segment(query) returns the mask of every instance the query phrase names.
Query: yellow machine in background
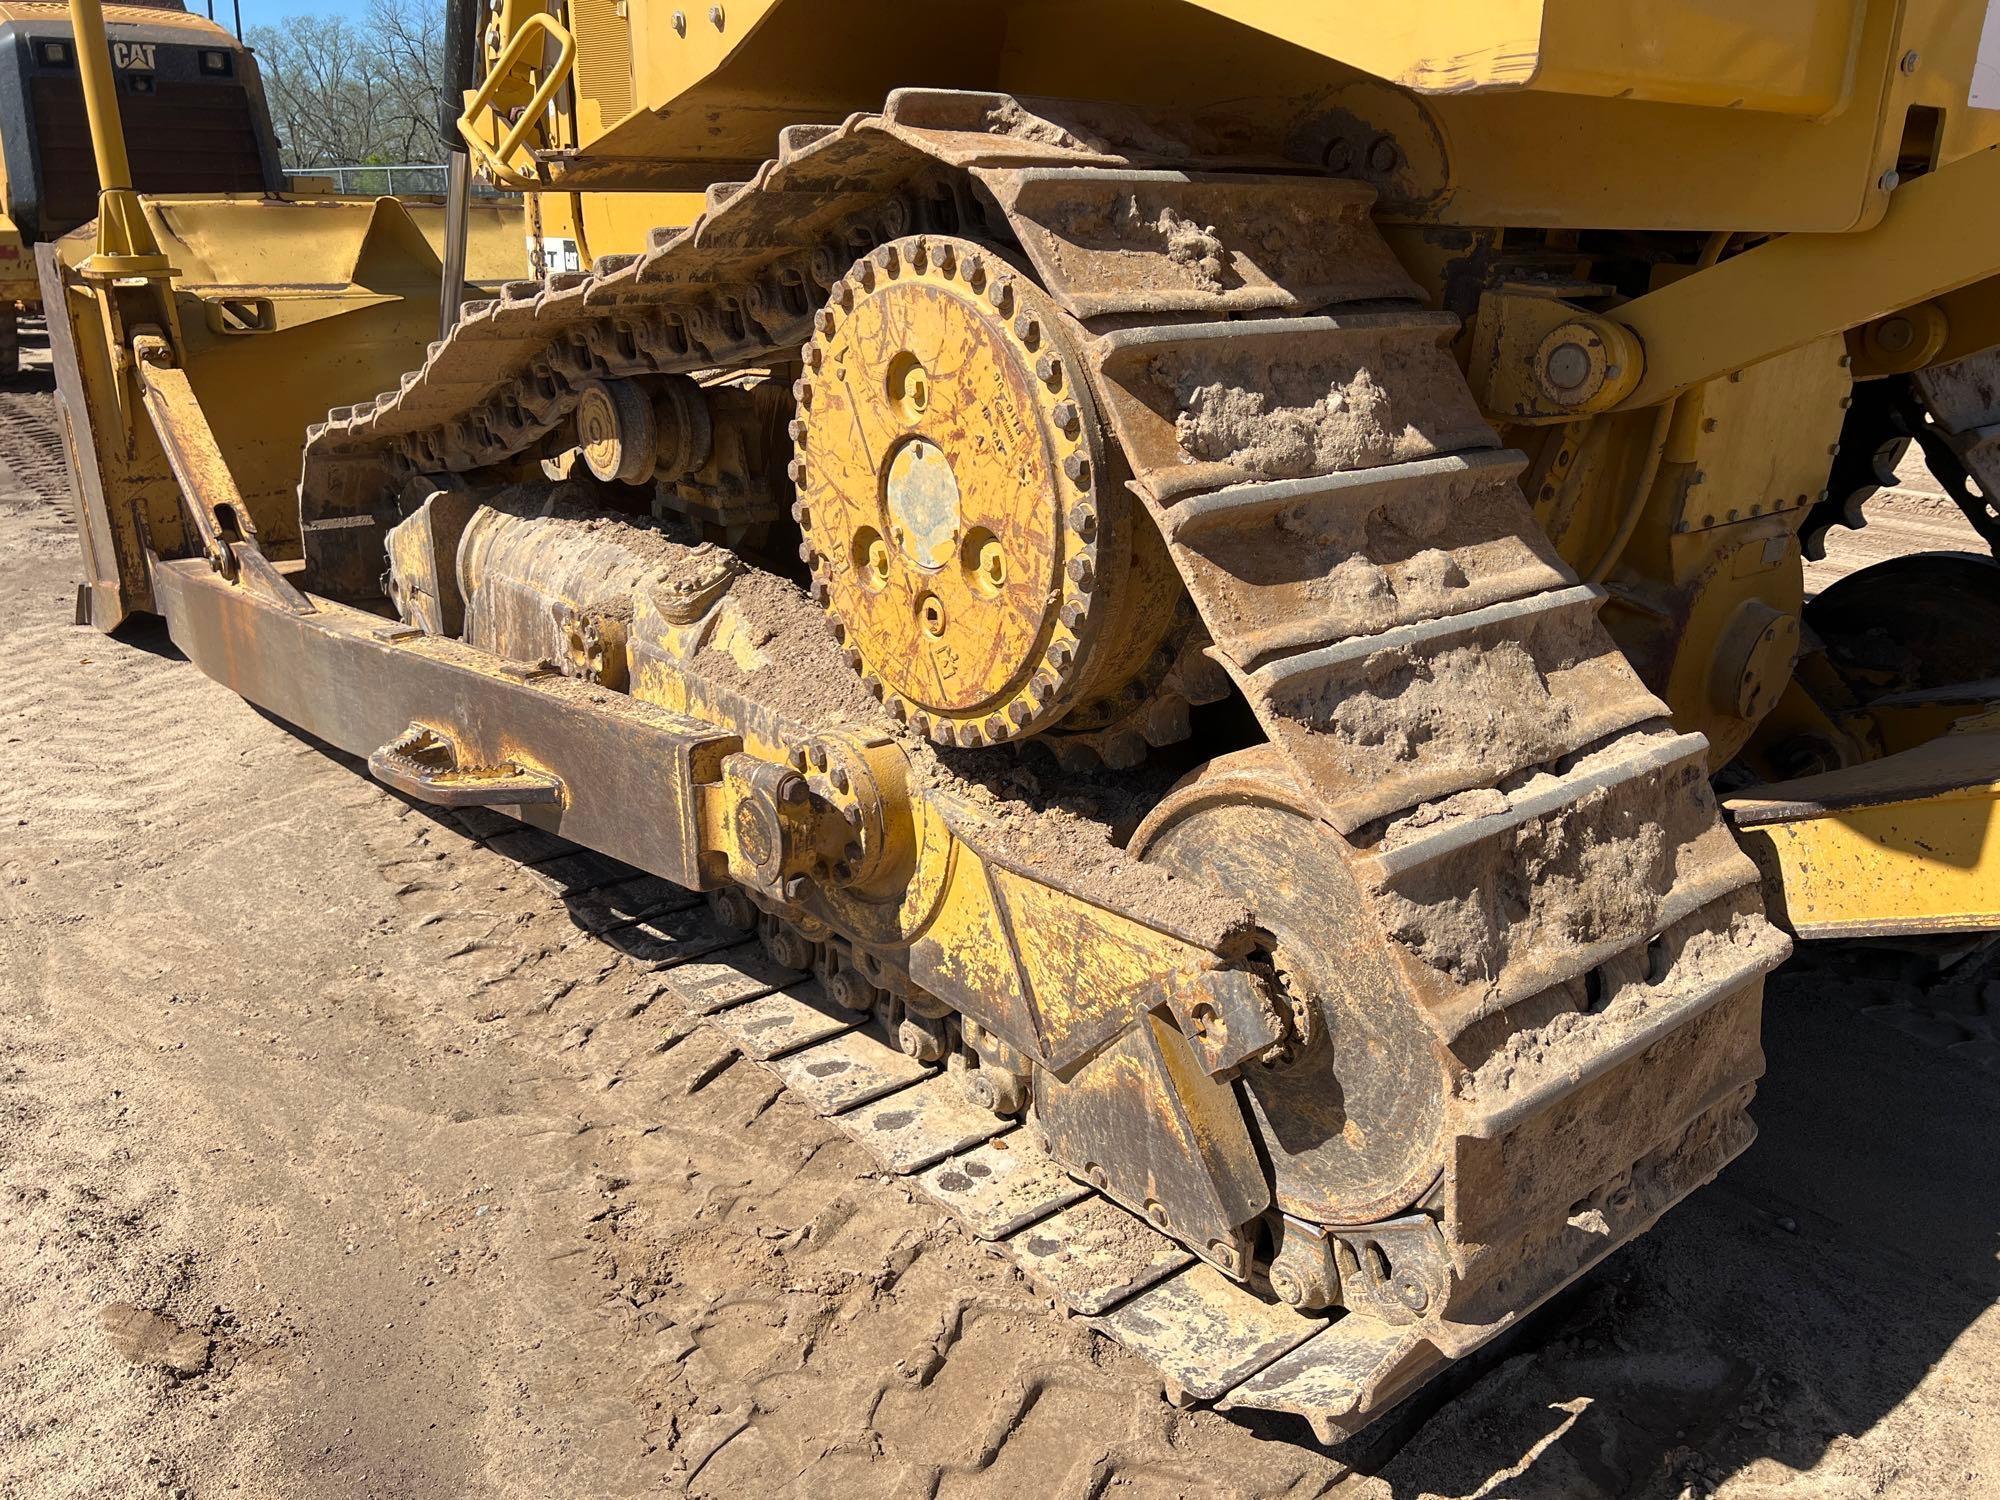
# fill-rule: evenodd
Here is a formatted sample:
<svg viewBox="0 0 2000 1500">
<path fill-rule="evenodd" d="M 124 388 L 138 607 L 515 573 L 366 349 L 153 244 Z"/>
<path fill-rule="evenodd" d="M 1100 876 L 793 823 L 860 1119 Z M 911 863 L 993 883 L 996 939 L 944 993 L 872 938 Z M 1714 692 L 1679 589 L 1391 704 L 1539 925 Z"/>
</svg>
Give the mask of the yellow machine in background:
<svg viewBox="0 0 2000 1500">
<path fill-rule="evenodd" d="M 1734 13 L 1676 0 L 1422 0 L 1410 5 L 1007 0 L 951 13 L 902 0 L 763 0 L 683 9 L 647 0 L 451 9 L 470 164 L 527 196 L 526 277 L 466 300 L 495 264 L 457 189 L 437 235 L 387 200 L 356 222 L 298 204 L 106 198 L 98 228 L 42 252 L 82 501 L 89 619 L 156 612 L 202 669 L 440 807 L 494 806 L 709 895 L 712 925 L 661 950 L 669 984 L 818 1109 L 1194 1398 L 1301 1413 L 1323 1436 L 1355 1430 L 1628 1240 L 1748 1145 L 1763 980 L 1793 934 L 1981 930 L 2000 924 L 1985 828 L 1999 775 L 1991 561 L 1906 559 L 1806 603 L 1800 561 L 1913 440 L 1989 539 L 2000 369 L 2000 20 L 1943 0 L 1780 0 Z M 92 94 L 101 163 L 115 142 L 113 100 Z"/>
<path fill-rule="evenodd" d="M 112 75 L 132 136 L 136 186 L 148 192 L 265 192 L 282 186 L 278 153 L 253 56 L 210 19 L 186 14 L 180 0 L 105 6 Z M 37 3 L 0 4 L 0 374 L 12 375 L 17 363 L 16 309 L 39 311 L 40 293 L 33 246 L 57 238 L 96 216 L 98 191 L 72 27 L 61 8 Z"/>
</svg>

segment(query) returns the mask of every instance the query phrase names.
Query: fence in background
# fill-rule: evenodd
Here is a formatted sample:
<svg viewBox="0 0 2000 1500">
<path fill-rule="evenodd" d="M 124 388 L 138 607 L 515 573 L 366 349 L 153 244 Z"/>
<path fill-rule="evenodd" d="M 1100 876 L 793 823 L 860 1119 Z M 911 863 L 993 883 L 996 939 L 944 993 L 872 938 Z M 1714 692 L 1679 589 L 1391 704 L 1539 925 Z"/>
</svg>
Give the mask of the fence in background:
<svg viewBox="0 0 2000 1500">
<path fill-rule="evenodd" d="M 437 164 L 385 164 L 285 169 L 286 179 L 311 179 L 331 183 L 336 194 L 344 196 L 408 196 L 441 195 L 446 191 L 447 167 Z M 475 180 L 472 186 L 474 196 L 506 196 L 501 191 Z"/>
</svg>

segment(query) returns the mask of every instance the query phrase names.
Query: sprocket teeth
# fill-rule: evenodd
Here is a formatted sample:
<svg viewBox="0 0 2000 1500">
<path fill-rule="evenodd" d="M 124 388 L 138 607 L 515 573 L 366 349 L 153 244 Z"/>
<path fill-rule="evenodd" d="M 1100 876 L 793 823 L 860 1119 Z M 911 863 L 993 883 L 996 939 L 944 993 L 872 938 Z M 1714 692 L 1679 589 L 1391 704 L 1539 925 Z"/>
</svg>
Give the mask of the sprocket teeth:
<svg viewBox="0 0 2000 1500">
<path fill-rule="evenodd" d="M 1054 756 L 1061 768 L 1069 773 L 1088 773 L 1097 769 L 1104 761 L 1091 745 L 1081 741 L 1059 736 L 1043 742 Z"/>
<path fill-rule="evenodd" d="M 1191 714 L 1188 702 L 1177 694 L 1169 694 L 1158 699 L 1141 718 L 1141 732 L 1148 744 L 1155 748 L 1162 748 L 1185 741 L 1191 734 Z"/>
<path fill-rule="evenodd" d="M 813 542 L 811 592 L 858 676 L 914 732 L 951 747 L 1020 743 L 1056 729 L 1079 702 L 1100 703 L 1143 658 L 1135 627 L 1114 606 L 1134 565 L 1126 524 L 1104 508 L 1127 500 L 1098 494 L 1102 435 L 1093 395 L 1071 387 L 1062 358 L 1064 315 L 1027 273 L 995 253 L 929 234 L 870 245 L 834 277 L 807 349 L 792 426 L 795 518 Z M 980 520 L 981 542 L 956 507 L 956 495 L 1019 491 L 1019 479 L 965 474 L 964 465 L 990 464 L 983 451 L 946 437 L 1001 418 L 960 409 L 968 395 L 917 360 L 914 330 L 989 351 L 980 357 L 1020 371 L 1004 420 L 1042 434 L 1028 505 L 1053 508 L 1027 515 L 1017 531 L 1008 514 Z M 878 509 L 899 482 L 926 496 L 941 472 L 949 497 L 949 550 L 905 513 Z M 934 649 L 955 652 L 956 662 L 937 679 L 958 684 L 940 698 L 928 677 L 910 670 Z M 857 404 L 876 414 L 855 429 L 887 432 L 887 440 L 856 452 L 848 431 L 862 415 Z M 1012 586 L 1049 566 L 1054 589 L 1024 597 Z M 985 560 L 996 534 L 1008 549 L 1033 536 L 1033 554 Z M 926 476 L 919 482 L 891 465 L 919 437 L 927 451 L 903 462 Z M 837 367 L 848 376 L 876 369 L 879 378 L 828 382 L 825 372 Z M 959 678 L 960 663 L 979 662 L 976 678 Z M 1013 655 L 988 661 L 995 640 Z M 1006 610 L 1033 610 L 1017 627 Z M 1135 732 L 1120 752 L 1147 742 Z"/>
</svg>

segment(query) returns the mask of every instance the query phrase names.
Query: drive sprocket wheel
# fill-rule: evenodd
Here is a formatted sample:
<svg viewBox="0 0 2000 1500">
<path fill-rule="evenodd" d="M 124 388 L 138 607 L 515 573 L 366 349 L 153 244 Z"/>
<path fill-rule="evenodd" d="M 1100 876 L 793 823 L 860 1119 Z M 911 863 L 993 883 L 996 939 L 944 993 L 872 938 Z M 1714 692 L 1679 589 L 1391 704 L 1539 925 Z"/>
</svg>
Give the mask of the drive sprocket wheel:
<svg viewBox="0 0 2000 1500">
<path fill-rule="evenodd" d="M 1174 608 L 1133 608 L 1133 591 L 1177 590 L 1171 564 L 1110 463 L 1098 414 L 1058 308 L 1037 286 L 989 248 L 946 236 L 914 236 L 877 247 L 832 287 L 806 350 L 795 426 L 797 507 L 814 592 L 855 670 L 892 713 L 941 744 L 968 746 L 1021 741 L 1112 695 L 1144 670 L 1178 617 Z"/>
</svg>

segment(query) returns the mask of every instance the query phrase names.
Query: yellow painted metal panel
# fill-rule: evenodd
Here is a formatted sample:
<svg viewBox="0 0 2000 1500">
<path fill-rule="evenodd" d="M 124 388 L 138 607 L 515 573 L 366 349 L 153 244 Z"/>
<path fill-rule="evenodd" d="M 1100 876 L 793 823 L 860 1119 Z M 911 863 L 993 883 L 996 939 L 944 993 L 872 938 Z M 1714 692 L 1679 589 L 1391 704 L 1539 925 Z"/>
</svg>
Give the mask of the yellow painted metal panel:
<svg viewBox="0 0 2000 1500">
<path fill-rule="evenodd" d="M 1834 108 L 1845 94 L 1859 7 L 1854 0 L 1765 0 L 1752 6 L 1725 0 L 1425 0 L 1390 6 L 1363 3 L 1300 5 L 1287 0 L 1191 0 L 1199 7 L 1417 92 L 1444 93 L 1510 88 L 1811 115 Z"/>
<path fill-rule="evenodd" d="M 633 106 L 632 41 L 626 17 L 627 6 L 618 0 L 572 0 L 571 15 L 579 50 L 576 77 L 579 112 L 590 112 L 590 116 L 579 121 L 579 130 L 588 138 L 628 114 Z"/>
<path fill-rule="evenodd" d="M 1858 809 L 1808 820 L 1743 830 L 1743 843 L 1783 892 L 1774 915 L 1798 937 L 1829 937 L 1892 933 L 2000 930 L 2000 820 L 1995 817 L 2000 782 L 1919 801 Z"/>
<path fill-rule="evenodd" d="M 1638 334 L 1646 350 L 1645 376 L 1621 405 L 1634 408 L 1654 405 L 1700 381 L 1711 379 L 1832 331 L 1848 328 L 1993 276 L 2000 268 L 2000 151 L 1987 151 L 1917 180 L 1897 190 L 1888 216 L 1864 236 L 1796 234 L 1777 239 L 1635 300 L 1618 310 L 1617 317 Z"/>
<path fill-rule="evenodd" d="M 145 200 L 158 237 L 181 272 L 182 285 L 224 285 L 252 292 L 266 286 L 345 286 L 362 239 L 377 210 L 377 199 L 353 197 L 270 198 L 262 195 L 153 195 Z M 475 283 L 517 278 L 524 264 L 522 209 L 512 201 L 474 200 L 469 217 L 467 277 Z M 441 204 L 410 201 L 401 206 L 435 253 L 442 254 L 444 214 Z"/>
<path fill-rule="evenodd" d="M 1848 232 L 1874 223 L 1889 202 L 1883 174 L 1897 167 L 1909 110 L 1936 111 L 1936 161 L 1947 162 L 2000 142 L 2000 111 L 1965 107 L 1984 9 L 1955 0 L 1661 0 L 1419 0 L 1393 7 L 1239 0 L 999 0 L 949 16 L 948 43 L 935 6 L 916 0 L 762 0 L 728 6 L 719 30 L 700 7 L 630 0 L 638 113 L 594 141 L 587 134 L 574 169 L 604 171 L 621 162 L 669 160 L 735 178 L 771 153 L 780 127 L 875 109 L 895 86 L 980 88 L 1119 101 L 1222 129 L 1249 150 L 1313 155 L 1330 119 L 1391 134 L 1405 155 L 1408 192 L 1390 194 L 1392 216 L 1466 224 L 1762 232 Z M 1531 36 L 1533 66 L 1520 82 L 1516 42 Z M 653 187 L 699 185 L 686 175 Z"/>
<path fill-rule="evenodd" d="M 577 240 L 580 256 L 586 264 L 603 255 L 642 253 L 647 249 L 649 231 L 658 228 L 680 228 L 692 223 L 704 208 L 704 194 L 697 192 L 556 193 L 528 197 L 529 233 L 547 239 Z"/>
<path fill-rule="evenodd" d="M 1774 916 L 1800 937 L 2000 930 L 2000 738 L 1989 715 L 1915 749 L 1835 772 L 1748 791 L 1725 804 L 1741 841 L 1763 870 Z"/>
<path fill-rule="evenodd" d="M 1845 101 L 1863 6 L 1852 0 L 1644 0 L 1551 0 L 1543 42 L 1543 64 L 1531 86 L 1547 92 L 1622 97 L 1707 107 L 1817 116 Z"/>
<path fill-rule="evenodd" d="M 1415 90 L 1445 92 L 1532 84 L 1542 65 L 1545 0 L 1417 0 L 1395 5 L 1350 3 L 1303 5 L 1287 0 L 1190 0 L 1197 7 Z"/>
</svg>

